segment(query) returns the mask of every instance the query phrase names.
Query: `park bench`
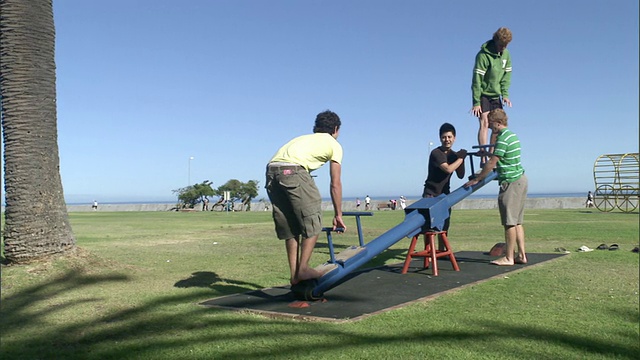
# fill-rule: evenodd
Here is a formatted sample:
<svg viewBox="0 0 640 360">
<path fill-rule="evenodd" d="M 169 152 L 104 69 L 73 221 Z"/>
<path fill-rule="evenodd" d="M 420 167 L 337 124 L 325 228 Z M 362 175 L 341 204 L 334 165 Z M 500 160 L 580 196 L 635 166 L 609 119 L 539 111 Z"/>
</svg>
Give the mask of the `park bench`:
<svg viewBox="0 0 640 360">
<path fill-rule="evenodd" d="M 392 204 L 384 202 L 386 203 L 378 203 L 377 206 L 377 210 L 390 209 L 391 209 L 391 205 Z"/>
</svg>

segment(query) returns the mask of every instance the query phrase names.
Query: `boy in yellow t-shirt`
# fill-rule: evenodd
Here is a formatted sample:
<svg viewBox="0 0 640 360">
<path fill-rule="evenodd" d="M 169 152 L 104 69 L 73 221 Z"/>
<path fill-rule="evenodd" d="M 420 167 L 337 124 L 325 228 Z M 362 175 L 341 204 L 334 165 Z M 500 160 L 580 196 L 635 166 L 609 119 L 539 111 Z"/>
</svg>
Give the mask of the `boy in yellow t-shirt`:
<svg viewBox="0 0 640 360">
<path fill-rule="evenodd" d="M 330 163 L 330 190 L 334 211 L 333 228 L 347 228 L 342 219 L 342 191 L 341 176 L 342 148 L 337 140 L 341 123 L 337 114 L 327 110 L 317 115 L 313 134 L 304 135 L 294 138 L 279 149 L 269 162 L 266 173 L 266 191 L 273 206 L 272 211 L 277 237 L 285 241 L 290 271 L 290 282 L 293 286 L 301 281 L 319 278 L 323 275 L 317 270 L 309 267 L 309 261 L 322 228 L 321 196 L 310 173 L 328 162 Z"/>
</svg>

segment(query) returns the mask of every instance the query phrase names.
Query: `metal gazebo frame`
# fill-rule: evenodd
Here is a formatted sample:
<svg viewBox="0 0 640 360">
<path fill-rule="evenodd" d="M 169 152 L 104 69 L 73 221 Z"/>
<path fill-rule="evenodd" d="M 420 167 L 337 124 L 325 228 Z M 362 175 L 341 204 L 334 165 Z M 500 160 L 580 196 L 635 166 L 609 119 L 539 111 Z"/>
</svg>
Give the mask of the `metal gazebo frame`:
<svg viewBox="0 0 640 360">
<path fill-rule="evenodd" d="M 594 196 L 594 202 L 597 209 L 601 211 L 609 212 L 617 208 L 624 212 L 631 212 L 637 209 L 640 195 L 640 158 L 639 153 L 628 153 L 624 154 L 607 154 L 599 156 L 594 163 L 594 180 L 596 188 Z"/>
</svg>

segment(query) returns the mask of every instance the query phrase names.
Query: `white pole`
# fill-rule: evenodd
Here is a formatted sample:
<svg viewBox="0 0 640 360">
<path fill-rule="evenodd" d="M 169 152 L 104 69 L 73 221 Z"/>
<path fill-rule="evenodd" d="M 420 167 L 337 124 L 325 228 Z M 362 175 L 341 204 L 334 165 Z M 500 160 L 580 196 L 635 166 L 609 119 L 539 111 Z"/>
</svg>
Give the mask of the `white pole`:
<svg viewBox="0 0 640 360">
<path fill-rule="evenodd" d="M 191 160 L 195 159 L 194 158 L 193 156 L 190 156 L 188 162 L 188 186 L 192 185 L 191 184 L 190 174 L 191 164 Z"/>
</svg>

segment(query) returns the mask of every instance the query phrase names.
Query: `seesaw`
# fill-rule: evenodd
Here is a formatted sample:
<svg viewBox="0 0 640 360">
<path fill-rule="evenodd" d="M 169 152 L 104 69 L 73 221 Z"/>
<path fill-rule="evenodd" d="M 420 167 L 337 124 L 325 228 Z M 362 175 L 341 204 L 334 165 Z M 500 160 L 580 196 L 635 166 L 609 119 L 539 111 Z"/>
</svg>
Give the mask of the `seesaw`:
<svg viewBox="0 0 640 360">
<path fill-rule="evenodd" d="M 324 275 L 317 279 L 303 281 L 290 287 L 296 298 L 303 300 L 321 300 L 325 292 L 350 273 L 356 270 L 367 262 L 405 237 L 411 237 L 431 229 L 439 231 L 443 230 L 445 221 L 449 216 L 449 209 L 497 177 L 497 173 L 493 170 L 488 176 L 473 186 L 469 187 L 462 186 L 447 195 L 443 194 L 432 198 L 422 198 L 404 209 L 405 215 L 404 221 L 366 244 L 364 240 L 361 227 L 360 216 L 373 216 L 372 212 L 344 212 L 342 216 L 355 216 L 358 230 L 359 245 L 349 247 L 338 254 L 334 254 L 332 236 L 333 228 L 326 227 L 322 229 L 327 235 L 330 257 L 328 261 L 314 268 Z M 467 154 L 472 160 L 472 156 L 484 156 L 487 152 L 479 151 Z M 486 148 L 494 145 L 483 145 L 472 148 Z M 473 161 L 471 161 L 472 175 L 473 177 Z M 337 229 L 334 231 L 341 231 L 344 229 Z"/>
</svg>

